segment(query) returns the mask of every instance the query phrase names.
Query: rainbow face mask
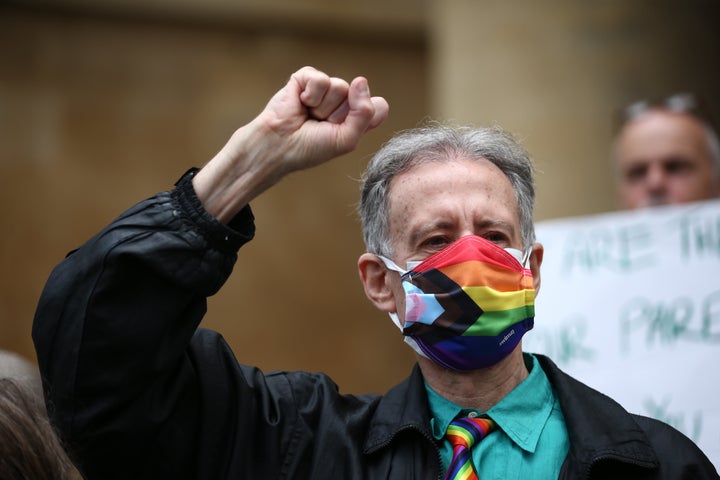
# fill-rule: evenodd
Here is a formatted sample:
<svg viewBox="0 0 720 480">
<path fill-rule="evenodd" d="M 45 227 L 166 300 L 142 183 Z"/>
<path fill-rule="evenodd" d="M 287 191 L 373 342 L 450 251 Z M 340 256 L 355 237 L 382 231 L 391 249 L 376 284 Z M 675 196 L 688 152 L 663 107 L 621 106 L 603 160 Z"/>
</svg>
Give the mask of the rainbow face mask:
<svg viewBox="0 0 720 480">
<path fill-rule="evenodd" d="M 405 341 L 419 354 L 446 368 L 459 371 L 469 371 L 494 365 L 512 352 L 526 332 L 534 327 L 534 290 L 532 272 L 524 265 L 527 261 L 519 250 L 505 249 L 481 237 L 470 235 L 461 238 L 419 263 L 408 262 L 408 270 L 404 270 L 385 257 L 379 256 L 388 268 L 400 273 L 405 295 L 405 322 L 403 326 L 394 312 L 389 315 L 405 336 Z"/>
</svg>

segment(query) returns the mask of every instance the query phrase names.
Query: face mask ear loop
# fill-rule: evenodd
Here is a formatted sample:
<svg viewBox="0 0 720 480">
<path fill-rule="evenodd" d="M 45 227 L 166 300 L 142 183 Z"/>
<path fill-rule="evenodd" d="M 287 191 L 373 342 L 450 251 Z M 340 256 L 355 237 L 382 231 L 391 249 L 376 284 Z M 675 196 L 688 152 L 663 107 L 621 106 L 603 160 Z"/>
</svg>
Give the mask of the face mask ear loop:
<svg viewBox="0 0 720 480">
<path fill-rule="evenodd" d="M 378 258 L 380 258 L 388 269 L 400 273 L 401 276 L 406 274 L 408 271 L 401 268 L 390 259 L 381 255 L 377 254 L 376 254 Z"/>
<path fill-rule="evenodd" d="M 525 252 L 523 256 L 522 261 L 521 263 L 524 268 L 529 268 L 529 260 L 532 253 L 532 247 L 528 247 Z"/>
</svg>

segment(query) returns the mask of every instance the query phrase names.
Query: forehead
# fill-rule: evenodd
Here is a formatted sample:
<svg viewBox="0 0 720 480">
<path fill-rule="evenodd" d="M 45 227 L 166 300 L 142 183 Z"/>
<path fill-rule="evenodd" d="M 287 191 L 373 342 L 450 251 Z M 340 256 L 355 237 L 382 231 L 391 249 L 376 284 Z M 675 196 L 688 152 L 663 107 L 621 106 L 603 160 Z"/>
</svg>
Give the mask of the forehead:
<svg viewBox="0 0 720 480">
<path fill-rule="evenodd" d="M 618 139 L 618 158 L 621 163 L 631 161 L 661 159 L 675 157 L 680 157 L 700 161 L 709 160 L 709 155 L 705 129 L 701 121 L 690 115 L 659 110 L 654 110 L 644 114 L 626 124 Z"/>
<path fill-rule="evenodd" d="M 519 231 L 519 210 L 515 192 L 508 178 L 496 165 L 485 159 L 470 159 L 466 157 L 454 157 L 440 161 L 428 161 L 420 163 L 395 176 L 391 182 L 388 195 L 390 228 L 391 232 L 441 222 L 453 224 L 474 224 L 491 221 L 504 222 Z"/>
</svg>

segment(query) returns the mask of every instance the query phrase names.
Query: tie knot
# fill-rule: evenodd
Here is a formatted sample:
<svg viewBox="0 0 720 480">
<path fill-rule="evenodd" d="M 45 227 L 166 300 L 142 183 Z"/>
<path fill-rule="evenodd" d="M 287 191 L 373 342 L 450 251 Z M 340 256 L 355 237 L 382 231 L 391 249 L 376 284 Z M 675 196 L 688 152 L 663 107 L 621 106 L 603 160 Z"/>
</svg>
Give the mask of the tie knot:
<svg viewBox="0 0 720 480">
<path fill-rule="evenodd" d="M 495 428 L 495 423 L 491 418 L 477 417 L 473 418 L 469 417 L 461 417 L 452 421 L 448 427 L 446 435 L 453 447 L 462 446 L 469 449 L 477 442 L 481 440 Z"/>
</svg>

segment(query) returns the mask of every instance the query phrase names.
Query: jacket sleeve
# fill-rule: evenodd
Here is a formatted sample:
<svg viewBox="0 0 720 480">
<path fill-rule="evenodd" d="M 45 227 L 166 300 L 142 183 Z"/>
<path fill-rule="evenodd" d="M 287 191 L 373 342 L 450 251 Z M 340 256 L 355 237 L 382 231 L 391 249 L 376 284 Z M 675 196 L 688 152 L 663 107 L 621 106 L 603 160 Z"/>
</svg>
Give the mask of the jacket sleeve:
<svg viewBox="0 0 720 480">
<path fill-rule="evenodd" d="M 191 478 L 194 472 L 202 397 L 196 353 L 188 346 L 206 310 L 206 298 L 216 292 L 231 273 L 239 247 L 254 236 L 254 222 L 248 206 L 227 226 L 218 222 L 204 210 L 191 185 L 192 170 L 182 177 L 173 191 L 161 193 L 136 205 L 75 251 L 53 270 L 39 301 L 33 327 L 33 338 L 43 379 L 49 413 L 88 478 Z"/>
</svg>

